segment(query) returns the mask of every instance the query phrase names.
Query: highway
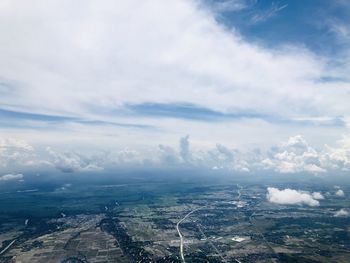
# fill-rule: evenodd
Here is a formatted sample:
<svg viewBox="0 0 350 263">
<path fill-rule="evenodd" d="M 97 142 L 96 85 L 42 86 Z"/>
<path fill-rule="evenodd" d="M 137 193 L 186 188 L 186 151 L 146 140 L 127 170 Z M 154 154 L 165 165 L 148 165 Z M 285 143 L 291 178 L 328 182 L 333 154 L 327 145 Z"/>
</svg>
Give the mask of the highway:
<svg viewBox="0 0 350 263">
<path fill-rule="evenodd" d="M 181 235 L 180 227 L 179 227 L 181 223 L 185 220 L 193 213 L 199 210 L 205 208 L 203 207 L 207 207 L 207 205 L 198 208 L 191 211 L 187 214 L 180 220 L 178 222 L 176 226 L 177 231 L 180 238 L 180 257 L 182 262 L 184 263 L 186 262 L 184 257 L 183 250 L 184 239 L 182 233 Z"/>
<path fill-rule="evenodd" d="M 186 263 L 183 250 L 184 242 L 184 238 L 180 230 L 180 224 L 184 221 L 192 214 L 197 211 L 205 208 L 209 206 L 210 205 L 206 205 L 201 207 L 200 207 L 193 210 L 188 213 L 181 219 L 177 222 L 176 227 L 178 234 L 180 238 L 180 256 L 182 263 Z M 210 241 L 210 245 L 213 247 L 216 252 L 221 258 L 224 261 L 222 262 L 226 262 L 226 261 L 221 254 L 217 249 L 214 244 Z M 237 191 L 238 195 L 237 199 L 239 202 L 241 195 L 241 191 L 240 191 L 242 187 L 237 184 L 238 189 Z M 199 229 L 203 236 L 205 236 L 205 238 L 207 238 L 206 236 L 201 229 L 200 227 Z M 239 260 L 235 259 L 234 259 L 237 263 L 241 263 Z M 228 203 L 226 202 L 215 202 L 215 204 L 220 203 Z"/>
<path fill-rule="evenodd" d="M 3 254 L 15 243 L 16 239 L 15 239 L 10 243 L 9 244 L 9 245 L 4 248 L 0 253 L 1 256 Z"/>
</svg>

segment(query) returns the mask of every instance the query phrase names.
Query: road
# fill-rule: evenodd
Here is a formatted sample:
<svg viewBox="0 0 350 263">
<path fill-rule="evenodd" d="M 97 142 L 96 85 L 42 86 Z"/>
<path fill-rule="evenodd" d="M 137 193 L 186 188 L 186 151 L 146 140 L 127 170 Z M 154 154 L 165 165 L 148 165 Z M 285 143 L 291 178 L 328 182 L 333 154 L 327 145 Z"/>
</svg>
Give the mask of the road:
<svg viewBox="0 0 350 263">
<path fill-rule="evenodd" d="M 209 206 L 210 205 L 206 205 L 201 207 L 200 207 L 193 210 L 188 213 L 181 219 L 177 222 L 176 227 L 178 234 L 180 238 L 180 256 L 182 263 L 186 263 L 183 251 L 184 239 L 182 234 L 180 230 L 180 224 L 185 220 L 192 214 L 197 211 L 205 208 Z M 216 252 L 223 260 L 223 262 L 227 262 L 226 261 L 221 254 L 217 249 L 214 244 L 210 241 L 211 246 L 213 247 Z M 239 202 L 241 195 L 241 191 L 240 191 L 242 187 L 237 184 L 238 189 L 237 191 L 238 195 L 237 199 Z M 206 236 L 200 228 L 199 229 L 203 236 L 205 236 L 205 238 L 207 238 Z M 224 201 L 222 202 L 215 202 L 215 204 L 222 203 L 228 203 Z M 239 260 L 235 259 L 234 259 L 237 263 L 241 263 Z"/>
<path fill-rule="evenodd" d="M 16 239 L 15 239 L 10 243 L 9 244 L 9 245 L 4 248 L 0 253 L 1 256 L 3 254 L 15 243 Z"/>
<path fill-rule="evenodd" d="M 203 231 L 200 224 L 197 224 L 197 227 L 202 235 L 202 237 L 203 235 L 205 239 L 208 240 L 209 245 L 212 247 L 217 254 L 221 258 L 223 262 L 227 262 L 226 260 L 214 244 L 206 235 Z"/>
<path fill-rule="evenodd" d="M 255 212 L 253 212 L 249 217 L 249 222 L 252 226 L 254 228 L 255 232 L 259 234 L 267 247 L 270 251 L 271 253 L 275 255 L 278 260 L 279 258 L 279 256 L 271 246 L 263 234 L 256 226 L 253 221 L 253 217 L 255 216 Z"/>
<path fill-rule="evenodd" d="M 180 220 L 178 222 L 176 226 L 177 231 L 180 238 L 180 257 L 182 262 L 184 263 L 186 262 L 184 257 L 183 250 L 184 239 L 182 233 L 181 235 L 180 227 L 179 227 L 181 223 L 185 220 L 193 213 L 197 211 L 206 207 L 207 207 L 207 205 L 198 208 L 191 211 L 187 214 Z"/>
</svg>

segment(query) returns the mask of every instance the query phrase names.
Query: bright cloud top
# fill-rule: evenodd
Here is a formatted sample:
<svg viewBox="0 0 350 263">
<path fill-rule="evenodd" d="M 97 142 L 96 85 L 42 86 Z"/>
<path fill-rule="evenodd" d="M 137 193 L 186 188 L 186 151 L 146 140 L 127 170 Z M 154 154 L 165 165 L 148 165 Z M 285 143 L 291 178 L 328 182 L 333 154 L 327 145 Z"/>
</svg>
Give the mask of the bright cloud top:
<svg viewBox="0 0 350 263">
<path fill-rule="evenodd" d="M 34 147 L 27 143 L 26 141 L 12 138 L 8 138 L 4 139 L 0 138 L 0 168 L 3 167 L 13 166 L 14 167 L 23 166 L 27 166 L 36 165 L 36 159 Z"/>
<path fill-rule="evenodd" d="M 273 154 L 273 158 L 269 158 L 262 161 L 263 165 L 267 167 L 272 167 L 277 171 L 284 173 L 303 171 L 314 172 L 323 172 L 325 171 L 321 166 L 319 153 L 314 149 L 310 147 L 302 136 L 298 135 L 299 136 L 291 137 L 287 142 L 282 144 L 280 148 L 277 152 Z"/>
<path fill-rule="evenodd" d="M 324 196 L 319 192 L 313 192 L 312 195 L 313 198 L 317 200 L 323 200 L 324 198 Z"/>
<path fill-rule="evenodd" d="M 23 178 L 23 174 L 8 174 L 0 176 L 0 181 L 13 181 L 22 180 Z"/>
<path fill-rule="evenodd" d="M 336 191 L 335 195 L 338 197 L 344 197 L 345 195 L 344 191 L 340 189 Z"/>
<path fill-rule="evenodd" d="M 279 190 L 279 189 L 272 187 L 268 187 L 267 190 L 267 194 L 266 196 L 268 201 L 272 203 L 287 205 L 302 205 L 302 204 L 310 206 L 319 206 L 320 204 L 318 200 L 314 196 L 319 197 L 319 193 L 315 193 L 311 194 L 308 192 L 290 189 Z"/>
<path fill-rule="evenodd" d="M 346 217 L 350 215 L 350 212 L 346 209 L 340 209 L 340 210 L 335 212 L 334 216 L 337 217 Z"/>
</svg>

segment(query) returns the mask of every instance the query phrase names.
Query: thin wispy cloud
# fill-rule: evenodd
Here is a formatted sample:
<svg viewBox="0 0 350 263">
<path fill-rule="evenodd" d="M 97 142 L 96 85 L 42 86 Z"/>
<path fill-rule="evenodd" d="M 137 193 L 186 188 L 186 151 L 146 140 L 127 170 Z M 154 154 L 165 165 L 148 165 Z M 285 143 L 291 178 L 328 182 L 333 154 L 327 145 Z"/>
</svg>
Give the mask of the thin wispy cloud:
<svg viewBox="0 0 350 263">
<path fill-rule="evenodd" d="M 225 0 L 221 1 L 209 1 L 210 6 L 213 11 L 216 12 L 220 13 L 223 12 L 235 12 L 240 11 L 247 8 L 251 7 L 255 2 L 256 1 L 242 0 Z"/>
<path fill-rule="evenodd" d="M 261 23 L 269 19 L 274 16 L 278 13 L 284 9 L 288 7 L 288 4 L 284 4 L 282 5 L 278 3 L 274 2 L 272 2 L 270 7 L 266 10 L 260 11 L 256 11 L 256 15 L 255 13 L 251 18 L 251 23 L 255 24 L 256 23 Z"/>
</svg>

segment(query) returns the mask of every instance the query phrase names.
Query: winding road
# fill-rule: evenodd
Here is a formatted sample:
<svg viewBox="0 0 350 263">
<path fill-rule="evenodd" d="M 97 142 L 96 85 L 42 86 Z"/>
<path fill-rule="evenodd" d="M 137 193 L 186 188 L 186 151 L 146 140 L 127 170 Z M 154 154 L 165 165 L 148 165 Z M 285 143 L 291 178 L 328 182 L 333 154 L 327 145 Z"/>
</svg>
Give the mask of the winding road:
<svg viewBox="0 0 350 263">
<path fill-rule="evenodd" d="M 176 226 L 177 231 L 180 238 L 180 257 L 182 262 L 184 263 L 186 262 L 184 257 L 183 250 L 184 239 L 179 227 L 181 223 L 185 220 L 193 213 L 197 211 L 206 207 L 207 207 L 207 205 L 198 208 L 191 211 L 187 214 L 180 220 L 178 222 Z"/>
<path fill-rule="evenodd" d="M 195 209 L 186 214 L 184 217 L 177 222 L 176 227 L 178 234 L 180 238 L 180 256 L 182 263 L 186 263 L 186 262 L 183 251 L 184 241 L 183 235 L 182 234 L 180 230 L 180 224 L 184 221 L 192 214 L 197 211 L 205 208 L 209 206 L 210 205 L 206 205 Z M 214 249 L 223 260 L 224 262 L 226 261 L 221 254 L 217 249 L 212 242 L 210 242 Z M 241 191 L 240 191 L 242 187 L 237 184 L 238 189 L 237 191 L 238 195 L 237 199 L 239 202 L 241 195 Z M 216 204 L 219 203 L 227 203 L 227 201 L 223 201 L 225 202 L 215 202 Z M 239 260 L 235 259 L 234 259 L 237 263 L 241 263 Z M 206 237 L 202 230 L 200 228 L 201 233 Z"/>
</svg>

